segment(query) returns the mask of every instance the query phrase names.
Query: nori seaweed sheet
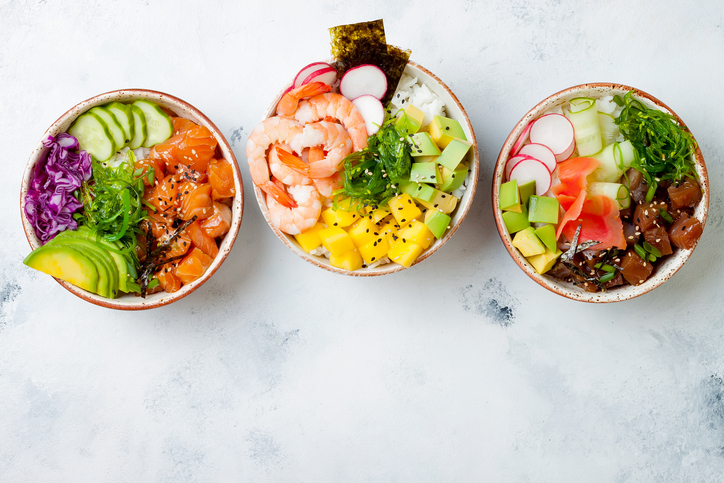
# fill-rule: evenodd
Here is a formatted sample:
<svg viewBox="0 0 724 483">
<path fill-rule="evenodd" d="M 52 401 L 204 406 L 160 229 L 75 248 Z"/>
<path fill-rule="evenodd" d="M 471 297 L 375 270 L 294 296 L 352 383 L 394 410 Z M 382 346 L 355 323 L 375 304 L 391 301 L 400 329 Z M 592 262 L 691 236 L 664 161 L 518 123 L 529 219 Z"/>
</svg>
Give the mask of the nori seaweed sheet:
<svg viewBox="0 0 724 483">
<path fill-rule="evenodd" d="M 329 29 L 331 38 L 332 54 L 336 61 L 336 66 L 339 78 L 352 67 L 365 64 L 371 64 L 379 66 L 387 77 L 388 89 L 382 100 L 383 105 L 387 105 L 393 94 L 410 57 L 411 51 L 386 44 L 383 19 L 372 21 L 334 27 Z"/>
</svg>

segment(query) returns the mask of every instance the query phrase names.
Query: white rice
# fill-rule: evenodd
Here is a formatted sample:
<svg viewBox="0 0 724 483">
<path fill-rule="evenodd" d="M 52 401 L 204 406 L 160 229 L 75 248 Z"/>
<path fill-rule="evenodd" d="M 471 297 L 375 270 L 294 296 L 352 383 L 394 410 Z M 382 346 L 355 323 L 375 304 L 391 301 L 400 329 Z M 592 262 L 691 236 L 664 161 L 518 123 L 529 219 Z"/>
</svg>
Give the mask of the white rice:
<svg viewBox="0 0 724 483">
<path fill-rule="evenodd" d="M 443 101 L 433 92 L 427 86 L 423 84 L 415 77 L 403 74 L 391 101 L 392 106 L 397 110 L 403 109 L 407 106 L 411 104 L 422 111 L 425 116 L 422 125 L 423 128 L 429 125 L 435 115 L 446 116 L 445 105 Z"/>
</svg>

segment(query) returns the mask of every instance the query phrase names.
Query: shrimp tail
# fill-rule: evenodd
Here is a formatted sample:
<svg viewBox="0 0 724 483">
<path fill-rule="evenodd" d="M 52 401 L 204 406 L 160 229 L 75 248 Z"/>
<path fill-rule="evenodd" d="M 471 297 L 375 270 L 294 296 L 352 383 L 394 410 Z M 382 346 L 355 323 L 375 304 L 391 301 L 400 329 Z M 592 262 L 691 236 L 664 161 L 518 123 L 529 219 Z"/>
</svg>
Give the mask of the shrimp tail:
<svg viewBox="0 0 724 483">
<path fill-rule="evenodd" d="M 277 115 L 284 116 L 291 116 L 297 109 L 299 100 L 328 92 L 331 90 L 332 87 L 322 82 L 311 82 L 289 91 L 282 97 L 277 106 Z"/>
<path fill-rule="evenodd" d="M 273 198 L 280 204 L 288 208 L 296 208 L 297 204 L 293 198 L 289 195 L 283 187 L 280 182 L 274 182 L 278 180 L 273 179 L 258 186 L 260 189 Z"/>
<path fill-rule="evenodd" d="M 296 171 L 305 176 L 309 176 L 309 165 L 304 162 L 303 160 L 291 153 L 277 146 L 276 148 L 276 153 L 280 161 L 292 169 Z"/>
</svg>

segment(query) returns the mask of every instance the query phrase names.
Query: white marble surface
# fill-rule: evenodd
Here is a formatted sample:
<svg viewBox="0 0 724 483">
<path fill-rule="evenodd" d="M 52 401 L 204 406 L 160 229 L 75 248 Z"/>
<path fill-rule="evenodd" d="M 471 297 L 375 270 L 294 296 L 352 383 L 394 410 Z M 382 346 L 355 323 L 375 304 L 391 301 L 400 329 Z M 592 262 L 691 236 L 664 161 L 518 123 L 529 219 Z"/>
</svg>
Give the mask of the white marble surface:
<svg viewBox="0 0 724 483">
<path fill-rule="evenodd" d="M 4 248 L 0 254 L 0 482 L 74 481 L 469 481 L 708 482 L 724 480 L 724 302 L 721 295 L 722 196 L 724 36 L 721 2 L 540 1 L 364 2 L 351 6 L 336 2 L 46 1 L 0 0 L 0 144 L 4 147 L 0 193 Z M 375 279 L 357 279 L 324 272 L 294 256 L 270 231 L 255 204 L 244 156 L 245 139 L 284 80 L 305 64 L 329 56 L 327 27 L 384 17 L 389 42 L 413 50 L 412 59 L 438 74 L 454 90 L 472 118 L 480 146 L 481 176 L 474 207 L 452 241 L 427 261 L 407 271 Z M 18 207 L 20 180 L 26 160 L 45 129 L 72 105 L 95 94 L 126 87 L 152 88 L 179 96 L 207 113 L 232 142 L 244 174 L 247 203 L 241 232 L 230 257 L 206 286 L 172 306 L 142 313 L 112 312 L 80 301 L 50 279 L 21 265 L 29 247 L 22 232 Z M 685 120 L 697 138 L 708 165 L 713 193 L 709 221 L 699 246 L 685 267 L 666 285 L 633 301 L 599 307 L 568 301 L 545 291 L 518 271 L 495 233 L 490 204 L 490 178 L 494 161 L 509 130 L 535 102 L 565 87 L 591 81 L 612 81 L 636 86 L 662 99 Z"/>
</svg>

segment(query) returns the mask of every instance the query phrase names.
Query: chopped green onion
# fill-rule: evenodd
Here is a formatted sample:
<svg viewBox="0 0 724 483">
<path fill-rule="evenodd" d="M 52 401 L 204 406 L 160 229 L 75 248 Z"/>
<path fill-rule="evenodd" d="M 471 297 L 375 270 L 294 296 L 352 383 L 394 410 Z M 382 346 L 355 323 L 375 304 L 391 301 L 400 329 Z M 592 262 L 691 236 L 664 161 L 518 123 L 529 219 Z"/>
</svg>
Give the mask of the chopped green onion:
<svg viewBox="0 0 724 483">
<path fill-rule="evenodd" d="M 659 210 L 659 214 L 666 222 L 671 223 L 674 221 L 670 214 L 663 208 L 660 208 Z"/>
<path fill-rule="evenodd" d="M 599 278 L 601 283 L 605 283 L 610 281 L 614 278 L 615 278 L 617 274 L 614 269 L 614 271 L 606 273 L 606 274 Z"/>
<path fill-rule="evenodd" d="M 634 244 L 634 249 L 637 254 L 644 260 L 648 260 L 648 255 L 644 248 L 642 247 L 638 244 Z"/>
<path fill-rule="evenodd" d="M 643 242 L 643 248 L 648 252 L 657 257 L 661 257 L 661 253 L 658 249 L 647 242 Z"/>
</svg>

